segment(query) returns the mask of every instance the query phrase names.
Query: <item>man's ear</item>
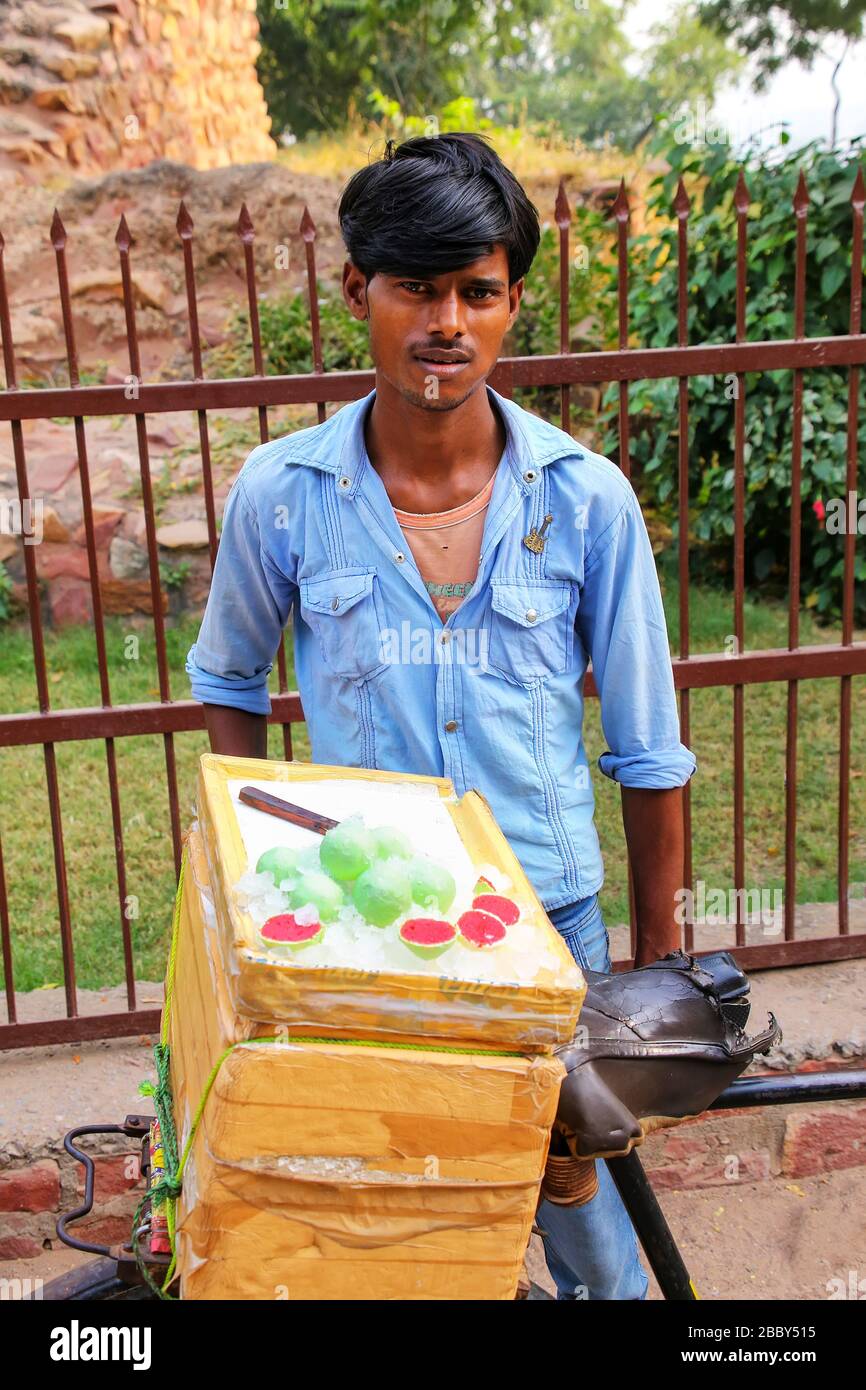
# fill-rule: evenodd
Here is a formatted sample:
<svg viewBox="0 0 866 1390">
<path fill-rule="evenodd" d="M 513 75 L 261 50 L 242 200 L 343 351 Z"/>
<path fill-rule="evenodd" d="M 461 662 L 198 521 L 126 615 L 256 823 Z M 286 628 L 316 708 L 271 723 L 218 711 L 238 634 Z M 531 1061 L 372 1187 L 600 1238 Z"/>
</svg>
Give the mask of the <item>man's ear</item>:
<svg viewBox="0 0 866 1390">
<path fill-rule="evenodd" d="M 342 275 L 342 290 L 345 303 L 354 317 L 359 320 L 366 320 L 369 316 L 367 297 L 367 283 L 366 276 L 348 259 L 344 264 Z"/>
<path fill-rule="evenodd" d="M 510 308 L 509 312 L 508 329 L 511 328 L 518 315 L 520 302 L 525 286 L 525 277 L 522 277 L 509 287 Z"/>
</svg>

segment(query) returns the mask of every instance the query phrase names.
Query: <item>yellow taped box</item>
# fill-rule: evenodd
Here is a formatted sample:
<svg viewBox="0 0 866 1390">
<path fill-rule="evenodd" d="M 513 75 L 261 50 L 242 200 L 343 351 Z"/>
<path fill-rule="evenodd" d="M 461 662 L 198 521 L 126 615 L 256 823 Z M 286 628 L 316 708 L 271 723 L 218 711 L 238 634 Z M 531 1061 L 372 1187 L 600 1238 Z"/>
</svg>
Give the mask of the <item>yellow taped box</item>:
<svg viewBox="0 0 866 1390">
<path fill-rule="evenodd" d="M 177 1208 L 177 1249 L 182 1298 L 207 1300 L 412 1299 L 513 1299 L 533 1221 L 563 1069 L 557 1058 L 291 1039 L 290 1031 L 239 1016 L 234 1010 L 217 941 L 218 930 L 201 839 L 194 829 L 189 837 L 170 1022 L 172 1084 L 179 1141 L 184 1144 L 211 1071 L 228 1048 L 199 1121 Z"/>
<path fill-rule="evenodd" d="M 249 1018 L 286 1021 L 297 1035 L 342 1036 L 390 1041 L 445 1041 L 526 1052 L 549 1052 L 572 1038 L 585 991 L 585 978 L 546 913 L 482 795 L 473 790 L 458 799 L 449 779 L 311 764 L 265 761 L 204 755 L 200 767 L 198 809 L 211 876 L 225 967 L 235 1010 Z M 239 820 L 237 790 L 241 780 L 264 787 L 276 782 L 278 795 L 305 805 L 305 783 L 316 783 L 306 797 L 322 796 L 323 784 L 357 782 L 356 803 L 383 787 L 407 789 L 415 794 L 435 792 L 433 809 L 441 816 L 444 807 L 470 863 L 480 871 L 490 865 L 510 883 L 509 895 L 520 902 L 521 929 L 530 932 L 534 958 L 541 962 L 532 978 L 492 980 L 443 973 L 386 967 L 374 972 L 341 966 L 308 966 L 301 951 L 290 962 L 274 958 L 234 889 L 240 878 L 254 868 Z M 267 823 L 274 842 L 278 842 L 285 823 L 241 806 L 241 811 Z"/>
</svg>

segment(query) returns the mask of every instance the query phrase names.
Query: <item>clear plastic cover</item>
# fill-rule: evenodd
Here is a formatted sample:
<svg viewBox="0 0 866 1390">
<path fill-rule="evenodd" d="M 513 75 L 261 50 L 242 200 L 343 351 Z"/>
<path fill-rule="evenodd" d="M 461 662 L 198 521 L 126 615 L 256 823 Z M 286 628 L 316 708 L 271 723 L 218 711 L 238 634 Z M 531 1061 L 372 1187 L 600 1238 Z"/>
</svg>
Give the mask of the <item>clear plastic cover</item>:
<svg viewBox="0 0 866 1390">
<path fill-rule="evenodd" d="M 482 796 L 473 791 L 458 800 L 448 780 L 296 763 L 273 763 L 208 756 L 202 759 L 199 807 L 211 877 L 223 962 L 236 1011 L 251 1018 L 283 1021 L 300 1035 L 468 1042 L 492 1048 L 547 1051 L 571 1038 L 586 986 L 582 974 L 550 922 Z M 243 802 L 242 788 L 266 791 L 333 822 L 324 834 L 287 822 Z"/>
</svg>

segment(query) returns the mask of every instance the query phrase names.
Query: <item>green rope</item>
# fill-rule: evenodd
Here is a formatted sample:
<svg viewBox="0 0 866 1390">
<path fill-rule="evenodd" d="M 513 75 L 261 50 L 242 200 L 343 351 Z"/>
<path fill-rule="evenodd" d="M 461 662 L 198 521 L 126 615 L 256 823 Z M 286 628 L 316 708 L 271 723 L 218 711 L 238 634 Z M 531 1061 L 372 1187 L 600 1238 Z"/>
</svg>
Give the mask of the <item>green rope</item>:
<svg viewBox="0 0 866 1390">
<path fill-rule="evenodd" d="M 159 1123 L 165 1170 L 158 1182 L 149 1188 L 136 1209 L 132 1240 L 133 1254 L 140 1272 L 150 1288 L 162 1298 L 168 1298 L 167 1289 L 173 1275 L 176 1259 L 174 1236 L 174 1221 L 176 1200 L 181 1190 L 177 1136 L 174 1121 L 170 1072 L 170 1050 L 168 1038 L 175 979 L 180 916 L 187 863 L 187 850 L 184 846 L 173 913 L 171 939 L 160 1041 L 153 1048 L 157 1077 L 156 1084 L 145 1081 L 138 1088 L 140 1094 L 152 1096 Z M 165 1205 L 172 1259 L 161 1289 L 153 1280 L 139 1247 L 139 1224 L 141 1213 L 149 1198 L 153 1209 Z"/>
<path fill-rule="evenodd" d="M 301 1037 L 294 1039 L 285 1034 L 240 1040 L 227 1046 L 212 1068 L 206 1081 L 181 1154 L 179 1158 L 171 1089 L 169 1031 L 174 990 L 182 899 L 188 853 L 184 846 L 173 915 L 171 940 L 160 1041 L 153 1048 L 157 1075 L 156 1085 L 146 1080 L 139 1085 L 139 1093 L 153 1098 L 159 1124 L 165 1164 L 164 1174 L 143 1196 L 135 1212 L 132 1240 L 132 1247 L 136 1263 L 146 1283 L 159 1298 L 169 1301 L 178 1301 L 167 1292 L 176 1271 L 176 1204 L 182 1190 L 183 1176 L 209 1095 L 223 1063 L 235 1048 L 262 1045 L 344 1045 L 475 1056 L 524 1057 L 521 1052 L 402 1042 L 387 1042 L 331 1037 Z M 139 1247 L 139 1223 L 148 1199 L 154 1208 L 165 1205 L 171 1258 L 161 1287 L 152 1277 Z"/>
</svg>

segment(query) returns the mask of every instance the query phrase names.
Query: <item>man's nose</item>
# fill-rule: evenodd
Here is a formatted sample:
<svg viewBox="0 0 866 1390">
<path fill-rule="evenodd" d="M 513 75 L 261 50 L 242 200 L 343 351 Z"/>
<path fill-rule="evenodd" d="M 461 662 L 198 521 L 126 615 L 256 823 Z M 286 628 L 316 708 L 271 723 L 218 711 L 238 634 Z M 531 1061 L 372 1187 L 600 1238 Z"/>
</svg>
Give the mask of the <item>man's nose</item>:
<svg viewBox="0 0 866 1390">
<path fill-rule="evenodd" d="M 456 289 L 446 294 L 438 295 L 431 304 L 426 331 L 431 334 L 438 333 L 448 340 L 465 332 L 464 304 Z"/>
</svg>

